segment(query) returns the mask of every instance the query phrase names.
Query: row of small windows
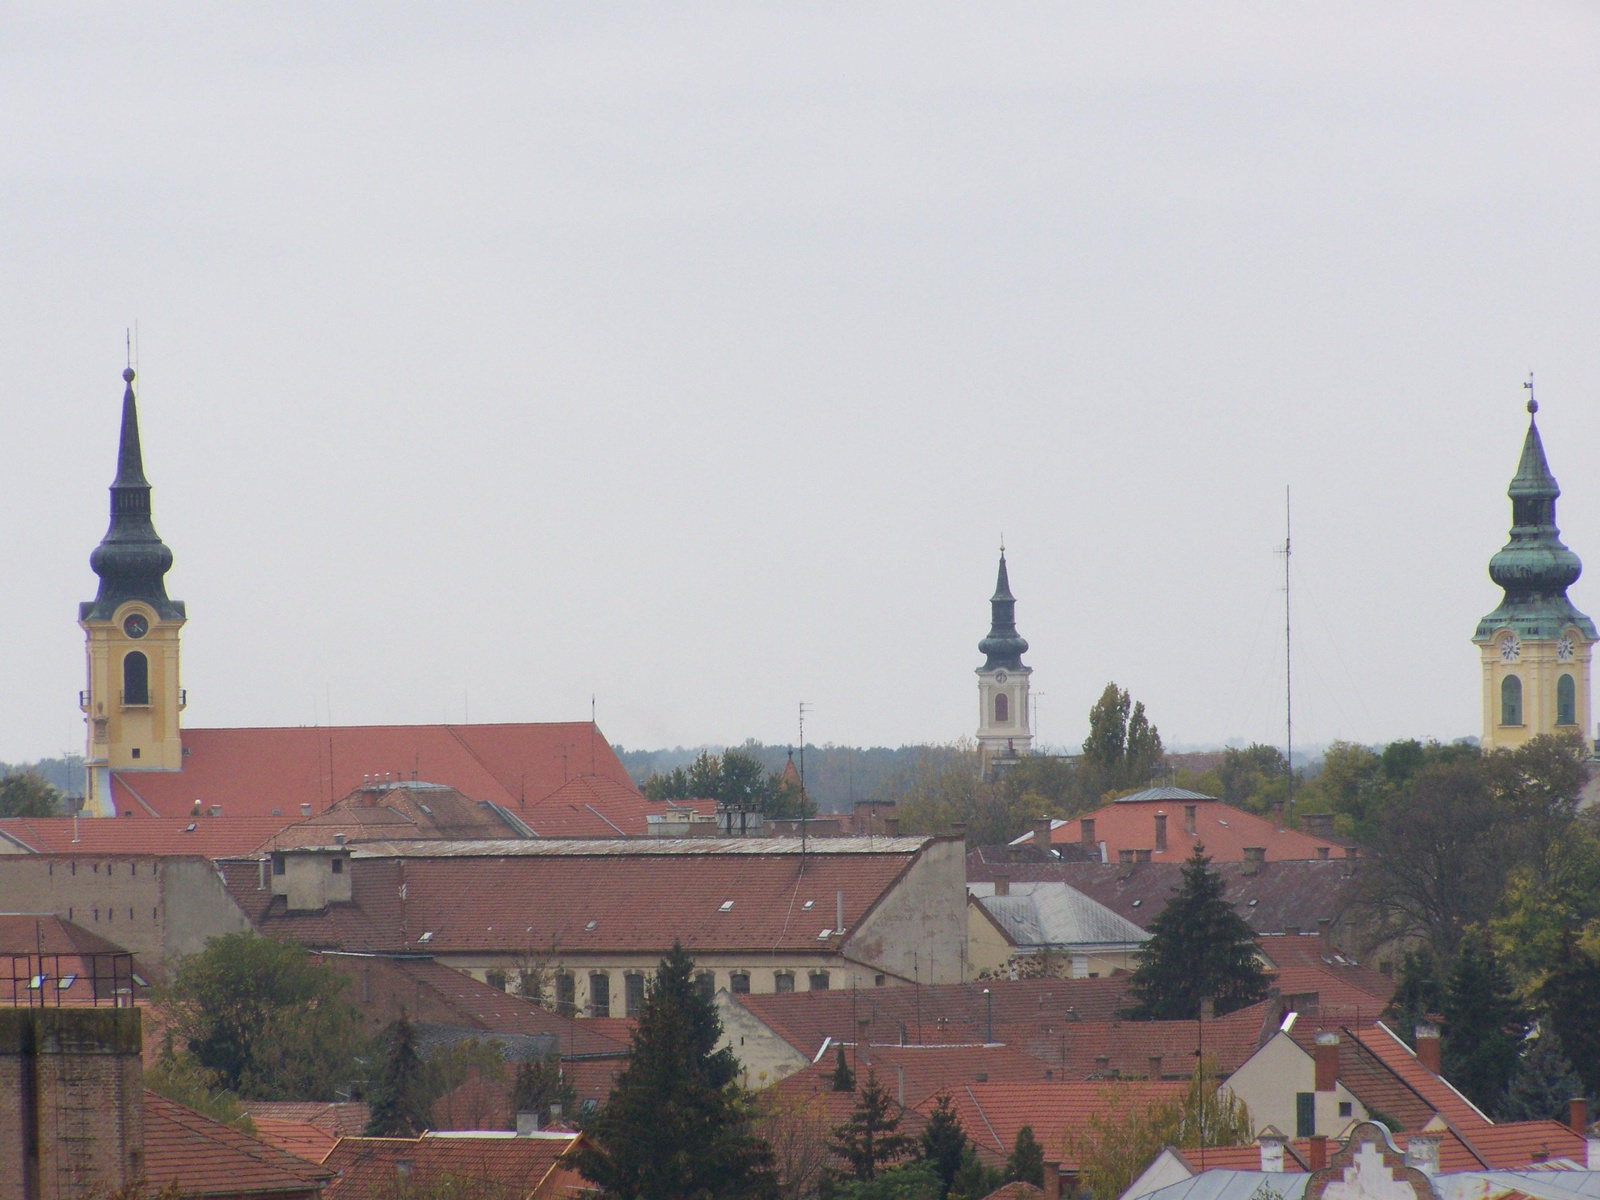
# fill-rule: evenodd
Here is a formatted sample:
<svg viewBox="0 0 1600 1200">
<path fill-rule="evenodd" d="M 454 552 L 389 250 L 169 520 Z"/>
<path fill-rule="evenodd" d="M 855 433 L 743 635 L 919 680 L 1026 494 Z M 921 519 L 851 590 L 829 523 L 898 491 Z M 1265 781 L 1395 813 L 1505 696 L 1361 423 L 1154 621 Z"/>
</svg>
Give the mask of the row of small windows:
<svg viewBox="0 0 1600 1200">
<path fill-rule="evenodd" d="M 609 1017 L 613 1015 L 611 976 L 608 972 L 589 972 L 589 1000 L 584 1013 L 592 1017 Z M 577 992 L 577 975 L 566 972 L 556 973 L 553 980 L 554 1006 L 559 1015 L 570 1017 L 578 1015 Z M 646 974 L 629 972 L 624 975 L 622 1015 L 632 1018 L 640 1016 L 645 995 Z M 537 971 L 523 974 L 518 991 L 536 1003 L 544 1003 L 542 988 Z M 773 991 L 780 993 L 795 992 L 796 977 L 792 971 L 778 970 L 773 973 Z M 729 990 L 737 995 L 751 992 L 751 972 L 734 971 L 729 973 Z M 695 987 L 706 998 L 711 1000 L 715 991 L 715 975 L 708 971 L 695 974 Z M 812 971 L 808 976 L 810 991 L 828 990 L 830 985 L 828 971 Z M 491 986 L 506 991 L 510 981 L 505 970 L 485 971 L 485 980 Z"/>
<path fill-rule="evenodd" d="M 1519 726 L 1523 724 L 1523 690 L 1521 678 L 1513 673 L 1503 677 L 1501 688 L 1501 714 L 1500 725 L 1505 726 Z M 1556 725 L 1577 725 L 1575 678 L 1570 674 L 1563 674 L 1557 679 L 1556 696 Z"/>
</svg>

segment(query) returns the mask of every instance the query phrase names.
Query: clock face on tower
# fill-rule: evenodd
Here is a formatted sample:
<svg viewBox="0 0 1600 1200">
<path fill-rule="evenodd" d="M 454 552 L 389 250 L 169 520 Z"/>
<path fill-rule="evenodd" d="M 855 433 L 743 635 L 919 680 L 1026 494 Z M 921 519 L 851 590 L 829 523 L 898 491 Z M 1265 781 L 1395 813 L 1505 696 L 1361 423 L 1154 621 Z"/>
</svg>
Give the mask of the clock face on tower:
<svg viewBox="0 0 1600 1200">
<path fill-rule="evenodd" d="M 1517 660 L 1520 652 L 1520 640 L 1514 635 L 1509 635 L 1500 644 L 1501 657 L 1504 662 L 1513 662 Z"/>
<path fill-rule="evenodd" d="M 995 682 L 998 684 L 1003 684 L 1006 682 L 1007 678 L 1006 674 L 1002 671 L 997 673 L 995 677 Z"/>
<path fill-rule="evenodd" d="M 128 637 L 134 639 L 142 638 L 148 631 L 148 622 L 142 614 L 132 613 L 127 616 L 123 623 L 123 630 Z"/>
<path fill-rule="evenodd" d="M 1568 635 L 1563 635 L 1557 642 L 1556 647 L 1557 659 L 1562 662 L 1568 662 L 1572 661 L 1575 649 L 1573 639 Z"/>
</svg>

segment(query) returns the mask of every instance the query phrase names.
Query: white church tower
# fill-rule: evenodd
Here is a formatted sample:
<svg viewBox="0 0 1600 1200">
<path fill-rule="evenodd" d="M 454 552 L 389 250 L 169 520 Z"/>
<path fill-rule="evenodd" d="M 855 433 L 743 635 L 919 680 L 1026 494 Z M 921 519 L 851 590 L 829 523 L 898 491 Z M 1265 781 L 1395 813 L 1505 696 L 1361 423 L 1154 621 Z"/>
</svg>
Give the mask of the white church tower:
<svg viewBox="0 0 1600 1200">
<path fill-rule="evenodd" d="M 1029 724 L 1029 678 L 1032 669 L 1022 664 L 1021 655 L 1028 650 L 1028 643 L 1018 634 L 1015 623 L 1015 599 L 1010 591 L 1006 559 L 1002 547 L 995 593 L 991 599 L 991 629 L 977 648 L 987 657 L 983 666 L 977 669 L 980 706 L 980 717 L 977 736 L 986 774 L 1003 767 L 1018 757 L 1031 753 L 1032 735 Z"/>
</svg>

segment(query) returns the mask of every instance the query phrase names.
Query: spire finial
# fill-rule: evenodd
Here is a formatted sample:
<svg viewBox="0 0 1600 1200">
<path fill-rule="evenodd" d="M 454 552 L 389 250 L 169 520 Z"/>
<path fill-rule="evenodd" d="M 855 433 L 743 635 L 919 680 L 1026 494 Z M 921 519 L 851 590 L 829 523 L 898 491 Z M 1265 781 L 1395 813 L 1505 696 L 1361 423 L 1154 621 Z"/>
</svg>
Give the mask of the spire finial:
<svg viewBox="0 0 1600 1200">
<path fill-rule="evenodd" d="M 1526 406 L 1527 412 L 1531 415 L 1536 414 L 1539 406 L 1534 394 L 1534 373 L 1530 370 L 1528 378 L 1523 385 L 1529 394 Z"/>
<path fill-rule="evenodd" d="M 1003 531 L 1000 536 L 1000 552 L 1003 557 L 1005 553 L 1005 545 Z"/>
</svg>

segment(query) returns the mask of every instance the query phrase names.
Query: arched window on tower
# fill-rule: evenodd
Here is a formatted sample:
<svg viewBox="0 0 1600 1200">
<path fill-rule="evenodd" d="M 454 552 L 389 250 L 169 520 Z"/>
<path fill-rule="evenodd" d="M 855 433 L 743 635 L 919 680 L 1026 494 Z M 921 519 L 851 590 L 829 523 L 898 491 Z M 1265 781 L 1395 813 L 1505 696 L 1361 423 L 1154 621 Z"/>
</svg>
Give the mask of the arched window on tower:
<svg viewBox="0 0 1600 1200">
<path fill-rule="evenodd" d="M 1556 703 L 1556 724 L 1566 726 L 1576 725 L 1576 691 L 1574 677 L 1570 674 L 1562 674 L 1557 680 Z"/>
<path fill-rule="evenodd" d="M 123 694 L 122 701 L 124 705 L 149 705 L 149 680 L 148 661 L 146 655 L 139 651 L 131 651 L 125 655 L 123 662 Z"/>
<path fill-rule="evenodd" d="M 1518 726 L 1522 725 L 1522 686 L 1520 678 L 1514 674 L 1505 676 L 1502 682 L 1501 691 L 1501 716 L 1500 725 L 1505 726 Z"/>
<path fill-rule="evenodd" d="M 1009 695 L 1001 691 L 994 696 L 994 720 L 996 724 L 1006 724 L 1009 720 Z"/>
</svg>

